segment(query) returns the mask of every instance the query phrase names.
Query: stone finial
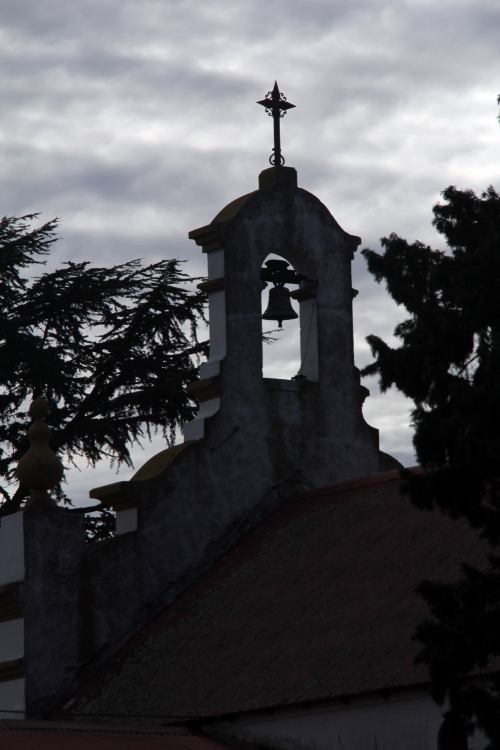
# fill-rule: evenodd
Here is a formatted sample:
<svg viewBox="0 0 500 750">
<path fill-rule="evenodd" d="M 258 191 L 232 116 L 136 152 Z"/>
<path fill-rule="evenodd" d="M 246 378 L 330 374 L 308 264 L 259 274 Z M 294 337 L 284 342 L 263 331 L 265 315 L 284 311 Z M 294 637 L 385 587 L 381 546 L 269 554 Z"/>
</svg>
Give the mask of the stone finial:
<svg viewBox="0 0 500 750">
<path fill-rule="evenodd" d="M 44 399 L 34 399 L 28 411 L 35 420 L 28 430 L 28 437 L 30 441 L 30 447 L 26 454 L 19 461 L 16 472 L 19 480 L 23 486 L 32 491 L 25 505 L 25 510 L 38 511 L 51 511 L 58 509 L 57 502 L 49 495 L 48 491 L 56 486 L 63 475 L 63 466 L 57 455 L 50 449 L 49 444 L 51 432 L 48 426 L 43 421 L 43 417 L 48 413 L 48 405 Z"/>
</svg>

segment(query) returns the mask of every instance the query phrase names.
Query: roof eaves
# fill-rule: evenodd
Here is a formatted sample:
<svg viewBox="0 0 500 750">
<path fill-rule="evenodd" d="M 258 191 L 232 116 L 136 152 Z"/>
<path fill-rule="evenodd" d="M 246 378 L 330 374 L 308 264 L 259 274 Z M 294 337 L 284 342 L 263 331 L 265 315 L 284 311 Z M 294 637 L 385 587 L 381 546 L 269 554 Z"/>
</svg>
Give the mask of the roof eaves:
<svg viewBox="0 0 500 750">
<path fill-rule="evenodd" d="M 181 735 L 198 736 L 198 732 L 183 726 L 136 725 L 118 724 L 96 724 L 77 722 L 49 721 L 39 720 L 9 719 L 0 719 L 0 730 L 49 730 L 97 732 L 148 734 Z"/>
</svg>

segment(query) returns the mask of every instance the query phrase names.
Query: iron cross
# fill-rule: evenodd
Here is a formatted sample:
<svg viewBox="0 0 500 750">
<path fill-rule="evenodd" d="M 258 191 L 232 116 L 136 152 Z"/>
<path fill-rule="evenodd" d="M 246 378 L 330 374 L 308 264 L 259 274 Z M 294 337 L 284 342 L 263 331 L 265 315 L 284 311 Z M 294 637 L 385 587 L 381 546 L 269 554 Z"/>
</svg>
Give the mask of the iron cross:
<svg viewBox="0 0 500 750">
<path fill-rule="evenodd" d="M 279 90 L 277 82 L 276 81 L 273 90 L 268 92 L 264 100 L 257 101 L 259 104 L 265 107 L 268 115 L 273 117 L 274 125 L 274 145 L 273 152 L 268 161 L 274 166 L 283 166 L 285 162 L 284 158 L 281 153 L 280 132 L 280 118 L 284 117 L 287 110 L 296 106 L 286 101 L 286 97 Z"/>
</svg>

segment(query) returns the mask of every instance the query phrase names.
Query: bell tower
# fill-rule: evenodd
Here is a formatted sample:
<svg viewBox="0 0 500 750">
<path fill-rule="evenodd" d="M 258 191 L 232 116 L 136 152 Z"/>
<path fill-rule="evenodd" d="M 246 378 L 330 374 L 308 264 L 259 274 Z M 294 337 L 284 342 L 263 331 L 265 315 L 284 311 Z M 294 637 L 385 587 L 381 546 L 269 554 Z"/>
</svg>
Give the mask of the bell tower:
<svg viewBox="0 0 500 750">
<path fill-rule="evenodd" d="M 278 122 L 286 103 L 276 86 L 262 103 L 274 117 L 275 146 L 269 168 L 260 173 L 258 189 L 232 201 L 209 223 L 188 234 L 208 260 L 208 279 L 200 285 L 209 295 L 210 348 L 208 361 L 200 366 L 200 379 L 188 386 L 189 393 L 200 404 L 196 418 L 184 425 L 184 442 L 161 452 L 144 464 L 131 479 L 93 489 L 89 495 L 116 509 L 116 538 L 88 552 L 92 559 L 85 573 L 85 601 L 93 603 L 82 607 L 82 660 L 97 652 L 102 662 L 132 633 L 136 632 L 282 504 L 301 492 L 398 468 L 398 463 L 378 449 L 378 432 L 364 421 L 361 405 L 368 391 L 361 386 L 353 355 L 351 261 L 360 239 L 344 231 L 317 197 L 297 186 L 297 170 L 283 165 Z M 290 295 L 300 306 L 301 358 L 299 373 L 292 379 L 264 378 L 262 364 L 262 284 L 268 284 L 269 304 L 265 316 L 280 321 L 293 314 Z"/>
<path fill-rule="evenodd" d="M 210 224 L 189 233 L 208 259 L 208 280 L 199 285 L 209 295 L 210 353 L 208 362 L 200 367 L 200 380 L 187 388 L 201 405 L 196 419 L 184 426 L 185 441 L 209 440 L 221 446 L 231 442 L 232 462 L 238 454 L 247 468 L 256 460 L 255 471 L 266 471 L 273 486 L 287 476 L 301 477 L 306 486 L 323 486 L 396 467 L 398 463 L 378 450 L 378 432 L 364 421 L 361 405 L 369 391 L 360 384 L 359 373 L 354 364 L 352 306 L 351 261 L 361 239 L 345 232 L 318 198 L 297 186 L 297 170 L 286 166 L 281 150 L 280 120 L 293 107 L 276 84 L 259 103 L 273 119 L 274 149 L 269 160 L 272 166 L 259 174 L 259 189 L 234 200 L 221 210 Z M 261 318 L 279 322 L 297 317 L 289 298 L 299 301 L 300 311 L 301 364 L 298 374 L 290 380 L 262 378 Z M 268 308 L 261 317 L 261 290 L 270 283 Z M 271 254 L 279 256 L 278 260 L 263 261 Z M 291 293 L 287 285 L 298 286 Z"/>
<path fill-rule="evenodd" d="M 41 420 L 47 405 L 34 401 L 31 413 L 37 418 L 29 433 L 35 442 L 19 464 L 19 477 L 34 493 L 25 511 L 2 519 L 0 558 L 4 616 L 3 709 L 49 715 L 112 655 L 273 512 L 305 490 L 319 488 L 396 468 L 399 463 L 378 450 L 378 432 L 364 421 L 361 404 L 368 391 L 361 386 L 353 355 L 351 260 L 361 239 L 345 232 L 317 197 L 298 187 L 296 170 L 283 164 L 279 127 L 281 113 L 292 107 L 276 86 L 261 103 L 273 117 L 275 142 L 270 167 L 260 174 L 258 189 L 227 204 L 210 223 L 188 234 L 207 257 L 208 279 L 200 285 L 209 294 L 210 356 L 200 368 L 200 378 L 187 389 L 200 406 L 196 418 L 184 425 L 184 441 L 155 455 L 129 479 L 93 489 L 89 495 L 116 510 L 116 536 L 105 541 L 84 545 L 83 518 L 57 511 L 45 491 L 56 483 L 62 469 L 46 444 L 41 446 L 51 476 L 33 477 L 33 456 L 50 433 Z M 262 285 L 268 285 L 268 306 L 263 318 L 279 322 L 296 315 L 291 304 L 292 297 L 300 307 L 301 362 L 299 372 L 291 379 L 262 377 Z"/>
<path fill-rule="evenodd" d="M 184 426 L 185 441 L 207 441 L 228 448 L 227 462 L 241 458 L 240 470 L 256 457 L 254 472 L 267 471 L 272 485 L 291 475 L 308 486 L 319 487 L 394 468 L 398 463 L 378 450 L 378 431 L 367 424 L 362 416 L 362 404 L 367 392 L 354 365 L 353 342 L 351 260 L 361 239 L 345 232 L 318 198 L 298 187 L 296 169 L 282 166 L 266 169 L 259 175 L 259 189 L 230 202 L 209 224 L 188 234 L 208 257 L 208 280 L 200 285 L 209 295 L 210 345 L 209 361 L 200 367 L 200 380 L 188 386 L 189 393 L 201 403 L 197 418 Z M 294 316 L 287 285 L 297 286 L 290 294 L 300 304 L 301 364 L 299 375 L 291 380 L 262 378 L 261 317 L 279 321 Z M 261 286 L 270 282 L 274 284 L 270 289 L 268 310 L 261 316 Z M 268 261 L 263 269 L 264 259 L 271 253 L 284 259 Z M 233 473 L 224 459 L 225 472 Z"/>
</svg>

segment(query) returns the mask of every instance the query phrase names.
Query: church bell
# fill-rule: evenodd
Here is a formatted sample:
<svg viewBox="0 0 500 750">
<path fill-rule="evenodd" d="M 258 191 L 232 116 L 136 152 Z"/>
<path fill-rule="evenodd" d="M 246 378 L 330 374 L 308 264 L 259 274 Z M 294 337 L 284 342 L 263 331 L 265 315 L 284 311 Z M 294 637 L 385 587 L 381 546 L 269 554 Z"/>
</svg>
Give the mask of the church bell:
<svg viewBox="0 0 500 750">
<path fill-rule="evenodd" d="M 281 329 L 283 320 L 289 320 L 298 318 L 297 314 L 294 310 L 291 303 L 290 292 L 287 287 L 281 285 L 270 288 L 267 310 L 262 314 L 262 319 L 267 320 L 277 320 Z"/>
</svg>

